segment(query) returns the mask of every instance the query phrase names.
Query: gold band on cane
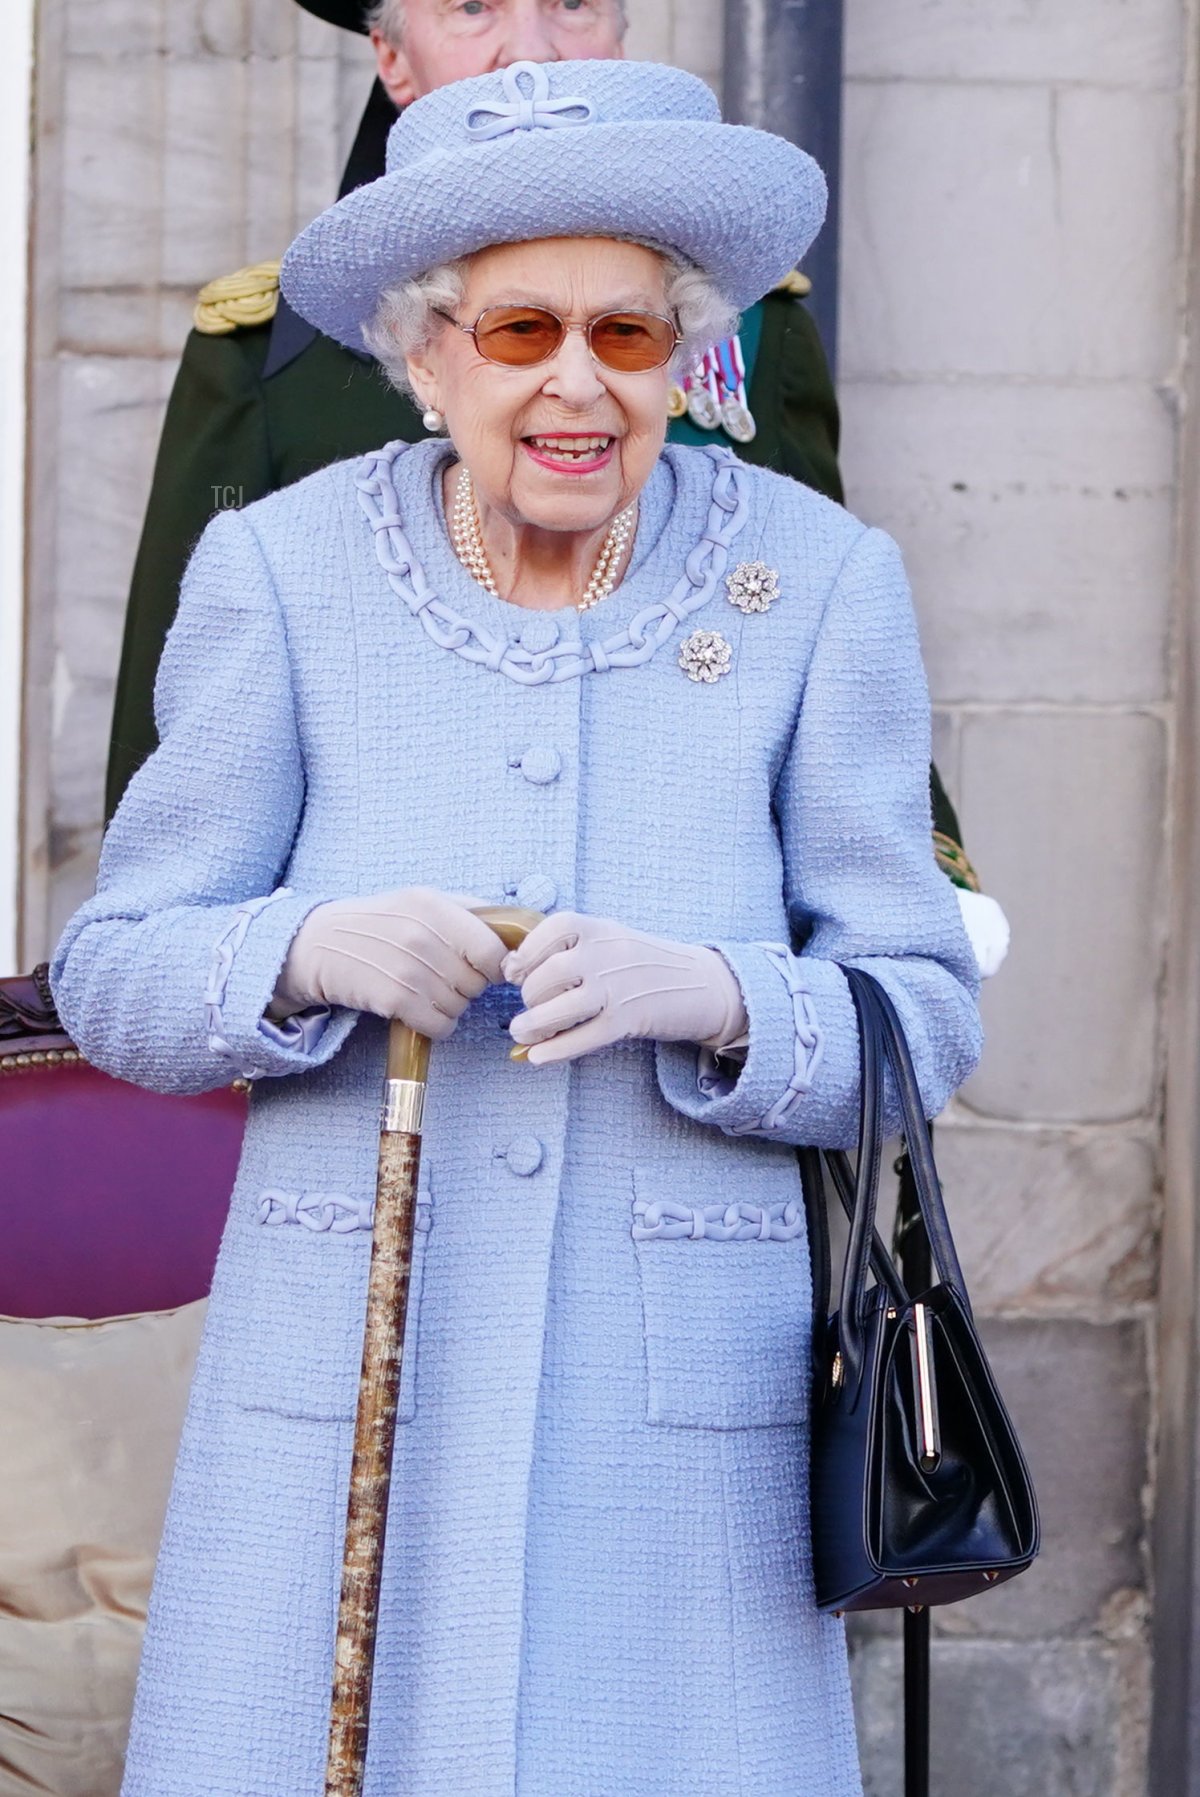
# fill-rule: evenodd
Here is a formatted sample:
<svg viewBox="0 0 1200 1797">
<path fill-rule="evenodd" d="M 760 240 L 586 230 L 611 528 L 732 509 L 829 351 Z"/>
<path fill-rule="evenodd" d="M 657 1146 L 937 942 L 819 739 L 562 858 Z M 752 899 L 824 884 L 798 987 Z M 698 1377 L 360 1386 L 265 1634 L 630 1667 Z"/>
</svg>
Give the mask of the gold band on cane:
<svg viewBox="0 0 1200 1797">
<path fill-rule="evenodd" d="M 424 1081 L 394 1078 L 385 1080 L 381 1126 L 382 1133 L 407 1133 L 417 1135 L 421 1134 L 426 1087 Z"/>
</svg>

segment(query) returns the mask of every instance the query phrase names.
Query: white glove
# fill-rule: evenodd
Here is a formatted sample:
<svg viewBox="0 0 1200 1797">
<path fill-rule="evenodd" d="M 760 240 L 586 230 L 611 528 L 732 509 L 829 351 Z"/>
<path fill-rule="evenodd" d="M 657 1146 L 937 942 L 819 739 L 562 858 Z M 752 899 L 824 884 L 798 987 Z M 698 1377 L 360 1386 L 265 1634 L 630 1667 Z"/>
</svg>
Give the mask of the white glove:
<svg viewBox="0 0 1200 1797">
<path fill-rule="evenodd" d="M 545 918 L 503 962 L 504 978 L 520 986 L 526 1009 L 512 1020 L 509 1033 L 519 1045 L 533 1044 L 527 1059 L 536 1065 L 564 1061 L 626 1039 L 688 1041 L 719 1049 L 744 1035 L 749 1025 L 737 980 L 722 956 L 712 949 L 669 941 L 630 929 L 611 920 L 563 912 Z"/>
<path fill-rule="evenodd" d="M 963 924 L 975 955 L 981 976 L 984 980 L 995 974 L 1005 959 L 1009 949 L 1011 932 L 1007 918 L 998 902 L 987 895 L 956 887 L 955 892 L 959 903 Z"/>
<path fill-rule="evenodd" d="M 448 1037 L 468 1003 L 492 983 L 499 983 L 505 950 L 500 938 L 460 901 L 432 888 L 413 887 L 386 894 L 328 902 L 310 912 L 293 941 L 276 987 L 269 1014 L 280 1017 L 315 1004 L 343 1007 L 399 1020 L 436 1041 Z"/>
</svg>

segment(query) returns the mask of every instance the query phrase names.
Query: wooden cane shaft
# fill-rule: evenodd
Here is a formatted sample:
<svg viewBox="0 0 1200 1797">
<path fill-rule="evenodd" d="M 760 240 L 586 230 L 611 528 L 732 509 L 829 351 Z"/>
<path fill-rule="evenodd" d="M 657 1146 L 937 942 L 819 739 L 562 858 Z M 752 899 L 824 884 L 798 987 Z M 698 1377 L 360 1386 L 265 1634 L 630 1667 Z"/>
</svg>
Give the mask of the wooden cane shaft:
<svg viewBox="0 0 1200 1797">
<path fill-rule="evenodd" d="M 411 1266 L 421 1143 L 419 1118 L 430 1054 L 430 1041 L 397 1020 L 389 1030 L 385 1093 L 385 1125 L 381 1133 L 363 1355 L 356 1419 L 336 1641 L 325 1797 L 361 1797 L 366 1761 L 379 1600 Z M 540 920 L 539 914 L 516 907 L 480 907 L 478 913 L 510 949 L 516 947 Z M 411 1127 L 396 1127 L 396 1117 L 414 1118 Z"/>
<path fill-rule="evenodd" d="M 417 1134 L 385 1132 L 381 1137 L 365 1336 L 352 1464 L 335 1656 L 329 1747 L 325 1787 L 326 1797 L 360 1797 L 365 1767 L 378 1608 L 409 1285 L 421 1139 Z"/>
</svg>

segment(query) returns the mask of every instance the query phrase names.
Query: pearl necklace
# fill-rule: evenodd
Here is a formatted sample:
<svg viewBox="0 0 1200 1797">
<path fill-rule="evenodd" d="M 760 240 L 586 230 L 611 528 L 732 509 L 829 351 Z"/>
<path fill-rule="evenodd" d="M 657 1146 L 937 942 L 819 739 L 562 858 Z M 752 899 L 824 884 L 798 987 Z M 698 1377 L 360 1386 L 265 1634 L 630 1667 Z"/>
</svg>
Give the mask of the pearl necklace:
<svg viewBox="0 0 1200 1797">
<path fill-rule="evenodd" d="M 454 500 L 449 520 L 451 541 L 458 559 L 475 580 L 494 596 L 500 596 L 483 541 L 476 497 L 469 472 L 463 464 L 459 470 Z M 627 548 L 636 523 L 637 505 L 636 500 L 614 519 L 607 533 L 591 576 L 577 609 L 583 611 L 609 596 L 615 588 Z"/>
</svg>

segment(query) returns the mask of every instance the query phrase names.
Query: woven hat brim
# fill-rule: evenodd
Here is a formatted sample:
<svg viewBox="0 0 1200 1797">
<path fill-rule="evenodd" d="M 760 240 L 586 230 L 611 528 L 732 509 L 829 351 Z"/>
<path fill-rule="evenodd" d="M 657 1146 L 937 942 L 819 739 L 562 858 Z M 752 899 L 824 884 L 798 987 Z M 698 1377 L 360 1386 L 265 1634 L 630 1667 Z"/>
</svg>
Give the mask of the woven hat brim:
<svg viewBox="0 0 1200 1797">
<path fill-rule="evenodd" d="M 386 287 L 489 245 L 552 237 L 598 235 L 635 237 L 663 244 L 703 269 L 738 310 L 754 303 L 801 260 L 823 222 L 826 200 L 825 178 L 812 158 L 782 138 L 748 127 L 684 120 L 651 121 L 516 133 L 447 155 L 430 154 L 356 191 L 319 216 L 297 237 L 282 262 L 281 287 L 292 308 L 332 339 L 361 350 L 363 330 Z"/>
</svg>

